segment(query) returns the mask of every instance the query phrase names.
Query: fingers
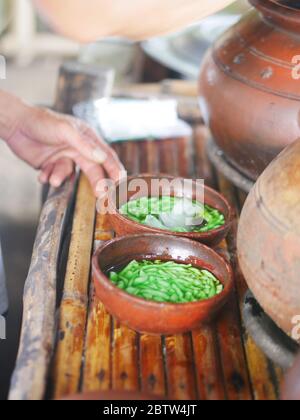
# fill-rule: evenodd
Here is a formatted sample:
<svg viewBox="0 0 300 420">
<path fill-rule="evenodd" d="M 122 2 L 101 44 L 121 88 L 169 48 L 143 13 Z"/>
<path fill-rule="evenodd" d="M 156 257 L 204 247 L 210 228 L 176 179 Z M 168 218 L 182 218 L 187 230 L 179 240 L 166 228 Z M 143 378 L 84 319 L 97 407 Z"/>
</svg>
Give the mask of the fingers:
<svg viewBox="0 0 300 420">
<path fill-rule="evenodd" d="M 57 163 L 62 162 L 75 162 L 85 174 L 89 180 L 90 183 L 96 196 L 98 196 L 97 186 L 99 185 L 99 181 L 103 180 L 105 177 L 104 169 L 101 165 L 85 158 L 77 152 L 71 149 L 66 149 L 63 151 L 61 151 L 57 154 L 52 156 L 53 162 L 49 161 L 47 165 L 43 171 L 44 177 L 50 180 L 51 185 L 57 186 L 58 180 L 54 180 L 54 175 L 60 177 L 61 176 L 60 180 L 67 174 L 62 167 L 61 164 L 57 165 Z M 52 171 L 48 168 L 53 168 Z M 53 183 L 56 185 L 51 184 Z"/>
<path fill-rule="evenodd" d="M 92 128 L 86 126 L 85 130 L 83 133 L 84 139 L 90 139 L 94 144 L 96 143 L 100 145 L 102 149 L 107 155 L 107 159 L 103 163 L 104 167 L 111 179 L 117 181 L 125 176 L 126 172 L 124 167 L 117 155 L 115 151 L 100 137 L 96 133 Z"/>
<path fill-rule="evenodd" d="M 126 174 L 125 168 L 121 163 L 117 155 L 108 145 L 104 144 L 105 152 L 107 151 L 107 158 L 103 165 L 104 168 L 112 180 L 117 181 L 123 178 Z M 87 158 L 75 149 L 70 147 L 64 148 L 66 149 L 61 149 L 57 152 L 51 155 L 51 156 L 47 161 L 53 163 L 59 159 L 63 157 L 67 157 L 71 159 L 77 163 L 75 159 L 82 155 L 86 164 L 86 160 L 93 164 L 99 166 L 99 164 Z"/>
<path fill-rule="evenodd" d="M 95 131 L 82 121 L 71 117 L 63 116 L 58 123 L 58 132 L 61 143 L 57 144 L 55 150 L 48 158 L 40 176 L 41 182 L 48 182 L 55 187 L 60 186 L 64 181 L 73 171 L 73 166 L 71 160 L 78 165 L 88 178 L 96 195 L 100 195 L 103 188 L 99 188 L 102 182 L 98 182 L 105 178 L 104 169 L 113 181 L 117 181 L 126 175 L 125 170 L 114 150 L 99 136 L 97 135 Z"/>
<path fill-rule="evenodd" d="M 87 128 L 87 126 L 81 121 L 74 118 L 69 118 L 62 122 L 60 130 L 60 137 L 69 147 L 73 148 L 79 152 L 83 157 L 96 163 L 103 164 L 107 158 L 107 154 L 103 147 L 103 145 L 99 143 L 95 143 L 92 139 L 87 138 L 84 134 Z"/>
<path fill-rule="evenodd" d="M 67 149 L 54 156 L 55 162 L 48 162 L 43 169 L 39 178 L 41 182 L 45 183 L 49 182 L 54 187 L 58 187 L 73 173 L 74 167 L 73 161 L 79 166 L 82 171 L 87 177 L 93 189 L 95 196 L 99 197 L 106 193 L 107 189 L 110 185 L 109 180 L 105 179 L 105 173 L 102 166 L 85 158 L 73 150 Z M 60 156 L 60 154 L 68 155 L 66 156 Z"/>
<path fill-rule="evenodd" d="M 106 159 L 102 163 L 104 167 L 110 178 L 116 181 L 123 177 L 125 172 L 125 169 L 114 150 L 90 127 L 82 121 L 79 130 L 85 143 L 89 144 L 101 149 L 104 154 L 106 155 Z"/>
<path fill-rule="evenodd" d="M 87 160 L 103 165 L 109 176 L 115 181 L 123 177 L 125 170 L 117 155 L 101 137 L 88 125 L 83 121 L 70 116 L 66 116 L 49 111 L 46 114 L 46 121 L 55 121 L 55 131 L 57 140 L 55 146 L 57 150 L 63 152 L 59 154 L 60 157 L 70 155 L 64 153 L 64 151 L 70 149 L 78 153 Z M 51 162 L 54 162 L 57 157 L 56 152 L 51 158 Z"/>
<path fill-rule="evenodd" d="M 72 174 L 74 170 L 74 165 L 71 159 L 65 158 L 63 158 L 56 162 L 52 173 L 49 179 L 49 183 L 54 187 L 60 187 L 67 178 L 69 178 Z"/>
<path fill-rule="evenodd" d="M 50 185 L 56 188 L 60 187 L 66 179 L 70 177 L 74 170 L 74 164 L 72 160 L 68 158 L 61 158 L 54 163 L 50 163 L 46 165 L 41 174 L 39 178 L 42 183 L 50 183 Z"/>
<path fill-rule="evenodd" d="M 52 173 L 54 166 L 55 166 L 54 163 L 50 163 L 46 165 L 46 166 L 41 172 L 38 179 L 42 184 L 46 184 L 49 183 L 49 179 Z"/>
<path fill-rule="evenodd" d="M 103 167 L 96 163 L 90 161 L 78 154 L 78 155 L 74 157 L 74 159 L 76 163 L 87 177 L 91 185 L 96 196 L 98 196 L 98 192 L 97 187 L 100 181 L 104 179 L 105 179 L 105 174 L 103 168 Z"/>
</svg>

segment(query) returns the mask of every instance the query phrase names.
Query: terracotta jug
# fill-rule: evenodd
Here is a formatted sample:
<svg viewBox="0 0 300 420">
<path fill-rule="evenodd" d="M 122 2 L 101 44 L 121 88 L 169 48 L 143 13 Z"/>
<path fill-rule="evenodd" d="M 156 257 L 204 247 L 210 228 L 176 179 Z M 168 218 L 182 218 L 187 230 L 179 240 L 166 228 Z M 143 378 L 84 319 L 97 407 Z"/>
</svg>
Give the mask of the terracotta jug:
<svg viewBox="0 0 300 420">
<path fill-rule="evenodd" d="M 300 205 L 300 139 L 293 144 L 287 147 L 269 166 L 260 177 L 247 199 L 242 212 L 238 232 L 238 254 L 241 268 L 249 287 L 262 307 L 278 326 L 296 341 L 300 342 Z"/>
<path fill-rule="evenodd" d="M 292 0 L 249 0 L 256 10 L 252 10 L 237 24 L 222 36 L 209 52 L 204 61 L 200 77 L 200 105 L 205 119 L 217 144 L 224 152 L 231 164 L 249 178 L 255 180 L 279 152 L 300 136 L 300 73 L 299 68 L 300 56 L 300 1 Z"/>
</svg>

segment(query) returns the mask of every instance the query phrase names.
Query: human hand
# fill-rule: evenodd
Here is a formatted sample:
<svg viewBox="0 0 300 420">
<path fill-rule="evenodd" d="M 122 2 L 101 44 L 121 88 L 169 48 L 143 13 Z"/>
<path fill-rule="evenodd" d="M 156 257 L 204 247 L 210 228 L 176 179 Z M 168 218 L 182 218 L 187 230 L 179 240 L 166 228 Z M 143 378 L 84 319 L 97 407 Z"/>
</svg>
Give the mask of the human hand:
<svg viewBox="0 0 300 420">
<path fill-rule="evenodd" d="M 48 183 L 57 188 L 73 173 L 74 163 L 78 165 L 88 178 L 97 196 L 97 185 L 104 177 L 104 169 L 112 180 L 116 181 L 123 176 L 125 171 L 116 154 L 88 125 L 81 120 L 45 109 L 33 107 L 23 104 L 22 112 L 18 111 L 18 118 L 14 128 L 6 140 L 8 145 L 16 155 L 36 169 L 40 170 L 39 180 L 43 183 Z"/>
</svg>

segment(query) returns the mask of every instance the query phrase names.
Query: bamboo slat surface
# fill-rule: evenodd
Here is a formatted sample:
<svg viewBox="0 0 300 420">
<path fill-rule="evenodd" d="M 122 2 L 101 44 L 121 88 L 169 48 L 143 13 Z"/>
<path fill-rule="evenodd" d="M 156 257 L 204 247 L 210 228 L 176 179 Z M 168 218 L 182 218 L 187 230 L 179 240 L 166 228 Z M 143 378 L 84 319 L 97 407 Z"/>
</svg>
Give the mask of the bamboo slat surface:
<svg viewBox="0 0 300 420">
<path fill-rule="evenodd" d="M 87 311 L 88 293 L 88 289 L 93 238 L 96 201 L 91 188 L 89 182 L 85 176 L 81 175 L 79 185 L 73 223 L 67 268 L 65 279 L 63 296 L 60 308 L 59 320 L 58 341 L 55 358 L 54 385 L 54 395 L 57 399 L 61 396 L 76 392 L 79 386 L 82 356 L 84 344 Z"/>
<path fill-rule="evenodd" d="M 66 214 L 74 190 L 74 179 L 71 179 L 58 189 L 51 189 L 46 203 L 41 213 L 39 226 L 34 246 L 31 264 L 25 285 L 23 300 L 23 317 L 19 350 L 15 368 L 12 378 L 9 396 L 9 400 L 39 400 L 44 397 L 46 386 L 50 361 L 54 349 L 55 327 L 55 318 L 57 283 L 57 276 L 60 264 L 60 255 L 61 243 L 63 239 Z"/>
<path fill-rule="evenodd" d="M 55 346 L 56 324 L 56 310 L 61 280 L 64 276 L 70 220 L 73 207 L 73 197 L 76 190 L 77 177 L 74 176 L 57 189 L 51 188 L 42 209 L 30 267 L 24 290 L 23 318 L 18 356 L 10 385 L 9 400 L 35 400 L 45 398 L 50 375 L 50 367 Z M 93 231 L 93 222 L 95 215 L 95 200 L 87 182 L 82 176 L 77 196 L 77 205 L 73 228 L 73 235 L 69 254 L 63 301 L 60 309 L 60 322 L 59 343 L 55 353 L 56 367 L 54 378 L 54 394 L 59 395 L 77 389 L 80 377 L 83 343 L 85 336 L 85 314 L 88 301 L 87 294 Z M 61 65 L 54 110 L 65 113 L 73 113 L 74 105 L 92 98 L 100 98 L 109 94 L 111 84 L 106 70 L 94 65 L 81 64 L 77 62 L 68 62 Z"/>
<path fill-rule="evenodd" d="M 148 392 L 176 399 L 224 400 L 277 400 L 282 371 L 265 357 L 244 330 L 241 319 L 240 311 L 246 286 L 237 263 L 235 242 L 238 216 L 245 197 L 220 175 L 213 170 L 205 155 L 206 128 L 198 124 L 194 129 L 193 139 L 168 139 L 160 141 L 149 140 L 116 144 L 115 148 L 130 174 L 145 172 L 159 172 L 189 177 L 205 178 L 208 184 L 218 189 L 229 199 L 236 211 L 236 218 L 233 229 L 226 242 L 222 243 L 218 250 L 225 258 L 229 258 L 234 268 L 236 284 L 235 294 L 215 321 L 191 333 L 164 337 L 138 334 L 111 317 L 96 297 L 93 284 L 89 281 L 89 292 L 87 291 L 91 249 L 114 236 L 105 216 L 96 215 L 93 243 L 92 228 L 94 224 L 94 204 L 91 192 L 85 182 L 81 181 L 77 201 L 68 265 L 70 269 L 82 274 L 76 275 L 77 281 L 71 281 L 67 270 L 65 286 L 65 295 L 60 310 L 61 328 L 55 357 L 54 378 L 55 397 L 60 397 L 76 392 L 103 390 L 128 390 Z M 72 250 L 78 242 L 82 248 L 81 256 L 74 257 Z M 84 232 L 77 226 L 83 220 L 88 220 L 88 230 Z M 66 306 L 74 309 L 66 318 Z M 74 316 L 78 316 L 78 309 L 80 313 L 79 320 L 73 325 Z M 67 321 L 73 326 L 65 329 Z M 67 301 L 71 295 L 71 304 Z M 78 328 L 72 328 L 79 323 Z"/>
</svg>

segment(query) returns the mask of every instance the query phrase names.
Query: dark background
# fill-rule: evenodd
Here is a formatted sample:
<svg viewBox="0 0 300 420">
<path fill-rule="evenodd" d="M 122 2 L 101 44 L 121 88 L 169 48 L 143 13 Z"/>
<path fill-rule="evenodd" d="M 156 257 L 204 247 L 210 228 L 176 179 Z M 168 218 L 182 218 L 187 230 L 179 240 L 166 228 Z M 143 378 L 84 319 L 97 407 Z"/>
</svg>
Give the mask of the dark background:
<svg viewBox="0 0 300 420">
<path fill-rule="evenodd" d="M 11 374 L 12 374 L 17 353 L 22 315 L 22 301 L 23 289 L 27 274 L 31 258 L 32 250 L 35 234 L 36 227 L 33 223 L 22 224 L 2 219 L 0 223 L 0 235 L 6 273 L 10 307 L 7 316 L 7 329 L 6 327 L 7 336 L 7 340 L 0 340 L 0 401 L 7 398 Z"/>
</svg>

